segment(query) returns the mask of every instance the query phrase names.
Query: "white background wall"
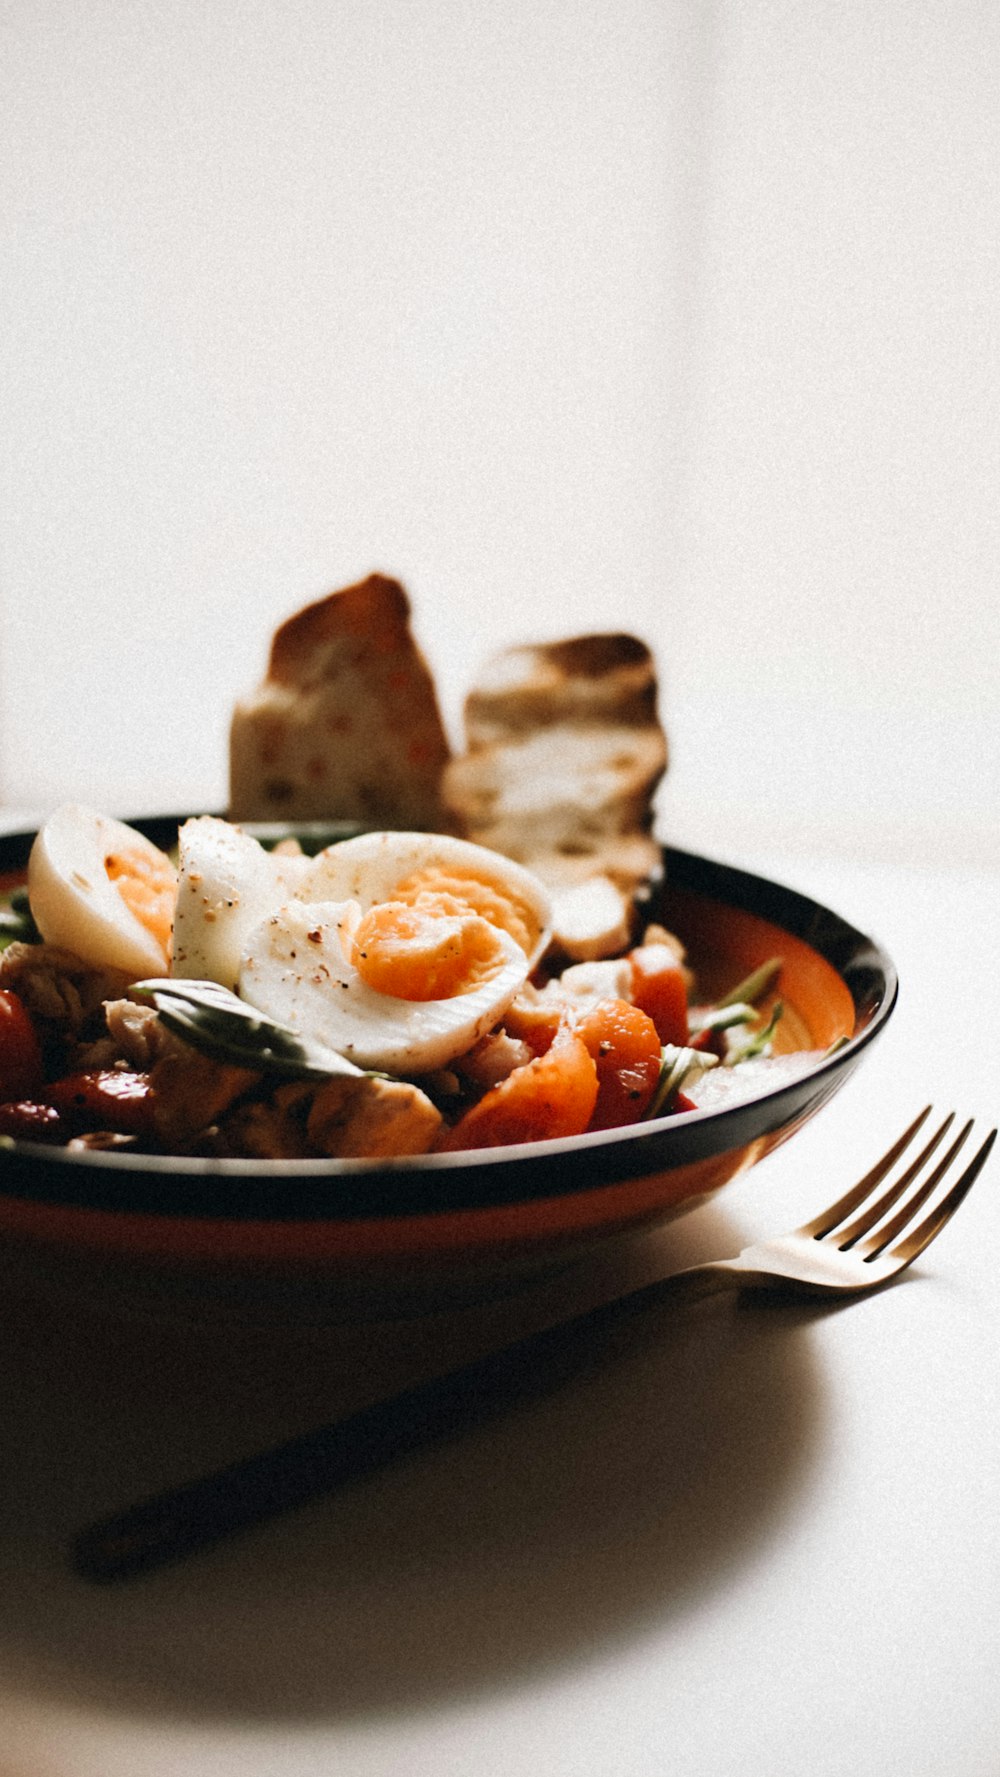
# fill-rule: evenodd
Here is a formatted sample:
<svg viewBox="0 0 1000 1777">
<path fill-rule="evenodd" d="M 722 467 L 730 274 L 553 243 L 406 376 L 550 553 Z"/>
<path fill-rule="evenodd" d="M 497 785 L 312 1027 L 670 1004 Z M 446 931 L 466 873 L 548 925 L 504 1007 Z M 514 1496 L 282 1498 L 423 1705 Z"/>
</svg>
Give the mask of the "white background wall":
<svg viewBox="0 0 1000 1777">
<path fill-rule="evenodd" d="M 452 723 L 475 664 L 495 645 L 587 628 L 635 628 L 657 649 L 673 753 L 661 824 L 677 841 L 717 852 L 845 850 L 872 857 L 1000 859 L 997 330 L 1000 10 L 986 0 L 718 0 L 283 0 L 6 0 L 0 6 L 0 195 L 4 237 L 0 316 L 0 789 L 8 805 L 45 806 L 73 794 L 120 811 L 224 802 L 229 706 L 261 673 L 270 629 L 298 605 L 377 566 L 406 581 Z"/>
</svg>

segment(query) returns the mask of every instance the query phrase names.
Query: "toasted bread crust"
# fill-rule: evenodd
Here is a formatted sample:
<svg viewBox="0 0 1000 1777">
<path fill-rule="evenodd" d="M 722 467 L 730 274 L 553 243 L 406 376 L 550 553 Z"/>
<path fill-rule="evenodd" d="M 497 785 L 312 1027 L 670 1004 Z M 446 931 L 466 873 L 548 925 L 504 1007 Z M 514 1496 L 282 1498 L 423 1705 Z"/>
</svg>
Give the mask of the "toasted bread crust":
<svg viewBox="0 0 1000 1777">
<path fill-rule="evenodd" d="M 276 683 L 299 687 L 316 682 L 316 677 L 339 667 L 341 656 L 355 638 L 362 651 L 399 652 L 412 646 L 409 633 L 410 603 L 402 586 L 396 581 L 375 573 L 365 579 L 313 602 L 286 619 L 275 632 L 269 653 L 268 678 Z"/>
<path fill-rule="evenodd" d="M 584 635 L 543 645 L 513 647 L 493 656 L 485 665 L 479 681 L 466 700 L 464 716 L 470 748 L 476 748 L 505 737 L 551 725 L 570 723 L 611 723 L 640 727 L 657 727 L 657 685 L 651 655 L 646 645 L 629 633 L 617 632 Z"/>
<path fill-rule="evenodd" d="M 267 675 L 255 692 L 236 703 L 230 729 L 230 816 L 235 820 L 312 819 L 355 820 L 374 825 L 436 828 L 443 820 L 439 786 L 450 753 L 431 675 L 411 633 L 409 599 L 400 583 L 375 573 L 298 611 L 279 626 L 272 640 Z"/>
</svg>

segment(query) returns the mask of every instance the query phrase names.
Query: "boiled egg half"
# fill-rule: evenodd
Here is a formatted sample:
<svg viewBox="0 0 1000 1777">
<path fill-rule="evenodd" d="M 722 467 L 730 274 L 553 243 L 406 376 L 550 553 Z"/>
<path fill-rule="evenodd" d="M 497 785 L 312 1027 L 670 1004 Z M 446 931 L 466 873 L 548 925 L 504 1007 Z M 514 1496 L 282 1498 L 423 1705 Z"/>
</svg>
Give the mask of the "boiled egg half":
<svg viewBox="0 0 1000 1777">
<path fill-rule="evenodd" d="M 179 977 L 209 979 L 231 989 L 236 986 L 242 949 L 250 931 L 296 891 L 296 885 L 313 860 L 301 855 L 267 851 L 255 838 L 220 817 L 202 816 L 185 821 L 179 832 L 179 874 L 174 925 L 172 975 Z"/>
<path fill-rule="evenodd" d="M 262 920 L 246 939 L 240 965 L 237 990 L 249 1004 L 365 1067 L 413 1076 L 445 1067 L 497 1023 L 548 941 L 550 910 L 545 888 L 530 872 L 483 847 L 448 837 L 386 832 L 361 836 L 326 849 L 302 873 L 294 898 Z"/>
<path fill-rule="evenodd" d="M 67 802 L 50 815 L 35 837 L 28 863 L 28 895 L 31 912 L 44 940 L 72 952 L 93 967 L 119 970 L 133 979 L 146 975 L 162 975 L 167 968 L 176 888 L 176 870 L 167 855 L 131 826 L 80 804 Z"/>
</svg>

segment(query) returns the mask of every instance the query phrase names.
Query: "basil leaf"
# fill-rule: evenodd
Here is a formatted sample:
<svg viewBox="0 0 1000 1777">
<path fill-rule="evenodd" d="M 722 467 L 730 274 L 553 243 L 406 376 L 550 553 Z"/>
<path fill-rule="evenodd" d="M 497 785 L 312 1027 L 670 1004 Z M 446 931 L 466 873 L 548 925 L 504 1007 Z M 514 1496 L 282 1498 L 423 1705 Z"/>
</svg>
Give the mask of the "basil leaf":
<svg viewBox="0 0 1000 1777">
<path fill-rule="evenodd" d="M 129 991 L 134 997 L 151 1001 L 165 1026 L 202 1053 L 226 1064 L 289 1078 L 327 1078 L 333 1075 L 360 1075 L 364 1071 L 337 1052 L 297 1032 L 252 1007 L 228 989 L 212 981 L 177 978 L 152 978 L 134 984 Z"/>
</svg>

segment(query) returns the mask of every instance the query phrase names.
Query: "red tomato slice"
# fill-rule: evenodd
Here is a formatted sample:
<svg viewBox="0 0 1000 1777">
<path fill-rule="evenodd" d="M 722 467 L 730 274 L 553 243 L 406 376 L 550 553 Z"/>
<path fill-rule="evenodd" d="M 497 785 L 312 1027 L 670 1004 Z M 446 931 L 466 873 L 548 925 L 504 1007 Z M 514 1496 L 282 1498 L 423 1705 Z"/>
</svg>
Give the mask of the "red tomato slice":
<svg viewBox="0 0 1000 1777">
<path fill-rule="evenodd" d="M 51 1083 L 45 1090 L 44 1097 L 75 1130 L 106 1130 L 123 1134 L 147 1135 L 153 1132 L 153 1091 L 147 1074 L 125 1070 L 104 1069 L 77 1072 Z"/>
<path fill-rule="evenodd" d="M 8 991 L 0 991 L 0 1101 L 12 1101 L 32 1097 L 43 1079 L 43 1061 L 38 1037 L 30 1015 L 17 995 Z"/>
</svg>

